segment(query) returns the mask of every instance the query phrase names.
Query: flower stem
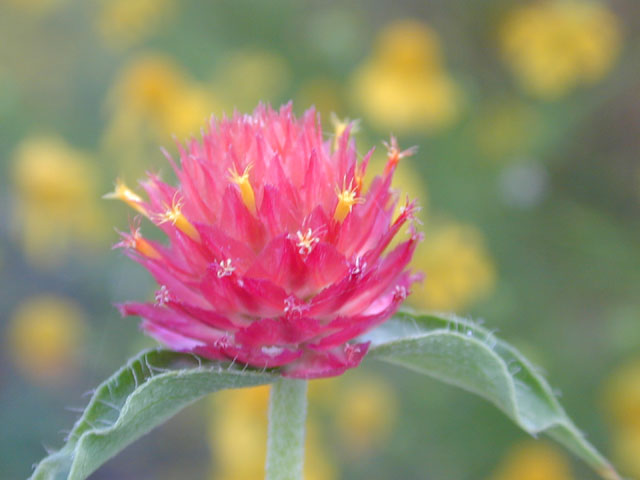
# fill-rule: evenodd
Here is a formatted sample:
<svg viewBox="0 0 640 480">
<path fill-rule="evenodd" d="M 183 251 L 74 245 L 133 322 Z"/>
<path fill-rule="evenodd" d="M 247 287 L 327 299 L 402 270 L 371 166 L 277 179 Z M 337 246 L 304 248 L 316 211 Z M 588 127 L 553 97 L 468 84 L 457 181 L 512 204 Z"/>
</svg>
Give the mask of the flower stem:
<svg viewBox="0 0 640 480">
<path fill-rule="evenodd" d="M 283 378 L 279 378 L 271 387 L 269 403 L 269 419 L 266 466 L 266 480 L 301 480 L 303 476 L 305 425 L 307 401 L 307 381 Z"/>
</svg>

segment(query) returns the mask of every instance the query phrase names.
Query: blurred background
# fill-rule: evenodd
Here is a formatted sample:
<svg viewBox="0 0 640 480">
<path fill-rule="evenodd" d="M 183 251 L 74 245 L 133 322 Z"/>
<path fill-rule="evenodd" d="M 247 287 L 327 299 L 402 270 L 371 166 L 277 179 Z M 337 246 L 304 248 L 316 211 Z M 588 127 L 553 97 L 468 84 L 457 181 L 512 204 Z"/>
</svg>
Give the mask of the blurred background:
<svg viewBox="0 0 640 480">
<path fill-rule="evenodd" d="M 140 333 L 135 320 L 120 318 L 112 304 L 126 299 L 150 299 L 154 286 L 147 272 L 110 247 L 130 215 L 125 206 L 100 200 L 118 175 L 132 184 L 147 170 L 169 171 L 158 147 L 175 151 L 172 135 L 180 139 L 198 132 L 208 114 L 252 110 L 260 99 L 276 106 L 291 99 L 298 114 L 313 104 L 320 111 L 328 136 L 335 130 L 330 117 L 360 119 L 357 137 L 360 153 L 377 144 L 380 163 L 390 131 L 404 148 L 419 144 L 419 153 L 400 164 L 396 186 L 419 198 L 425 238 L 414 264 L 428 275 L 409 300 L 415 307 L 454 312 L 480 319 L 544 368 L 574 420 L 628 477 L 640 477 L 640 3 L 635 0 L 589 1 L 456 0 L 320 2 L 287 0 L 218 2 L 165 0 L 0 0 L 0 423 L 0 479 L 24 479 L 47 449 L 58 447 L 87 399 L 84 395 L 137 351 L 154 344 Z M 434 479 L 553 480 L 594 479 L 594 475 L 549 441 L 533 442 L 485 401 L 432 380 L 371 362 L 339 378 L 312 382 L 306 479 Z M 105 465 L 92 479 L 261 479 L 266 431 L 266 388 L 226 392 L 197 403 Z"/>
</svg>

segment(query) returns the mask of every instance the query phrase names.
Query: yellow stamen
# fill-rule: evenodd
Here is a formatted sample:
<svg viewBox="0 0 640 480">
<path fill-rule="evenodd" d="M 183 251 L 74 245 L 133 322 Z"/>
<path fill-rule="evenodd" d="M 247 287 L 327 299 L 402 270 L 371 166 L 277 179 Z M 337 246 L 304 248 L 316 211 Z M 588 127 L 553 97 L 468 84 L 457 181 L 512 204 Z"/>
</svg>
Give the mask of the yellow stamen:
<svg viewBox="0 0 640 480">
<path fill-rule="evenodd" d="M 148 216 L 146 209 L 142 205 L 143 199 L 127 187 L 123 181 L 119 179 L 117 179 L 115 184 L 114 191 L 106 194 L 101 198 L 108 199 L 115 199 L 123 201 L 143 215 Z"/>
<path fill-rule="evenodd" d="M 144 256 L 148 258 L 156 259 L 160 259 L 161 257 L 160 253 L 145 239 L 142 236 L 139 229 L 135 229 L 137 230 L 133 231 L 129 242 L 127 242 L 128 246 L 134 249 L 139 253 Z"/>
<path fill-rule="evenodd" d="M 143 255 L 149 258 L 159 259 L 160 255 L 154 247 L 146 240 L 141 238 L 136 243 L 136 250 Z"/>
<path fill-rule="evenodd" d="M 347 128 L 351 125 L 351 134 L 356 133 L 358 129 L 358 121 L 352 121 L 348 118 L 341 120 L 335 113 L 331 113 L 331 122 L 334 128 L 334 134 L 333 149 L 337 150 L 339 145 L 340 139 Z"/>
<path fill-rule="evenodd" d="M 334 214 L 334 219 L 339 222 L 342 222 L 351 211 L 353 206 L 353 205 L 363 203 L 365 200 L 357 196 L 357 189 L 353 187 L 353 182 L 351 182 L 348 188 L 344 188 L 341 190 L 337 189 L 336 193 L 338 197 L 338 202 Z"/>
<path fill-rule="evenodd" d="M 200 238 L 198 231 L 196 229 L 181 212 L 182 202 L 174 200 L 172 206 L 165 212 L 157 216 L 160 224 L 167 222 L 170 222 L 192 239 L 199 242 Z"/>
<path fill-rule="evenodd" d="M 249 173 L 252 166 L 250 163 L 243 171 L 242 175 L 238 174 L 237 170 L 233 167 L 229 169 L 230 180 L 238 185 L 243 202 L 252 214 L 256 214 L 255 196 L 254 191 L 249 180 Z"/>
</svg>

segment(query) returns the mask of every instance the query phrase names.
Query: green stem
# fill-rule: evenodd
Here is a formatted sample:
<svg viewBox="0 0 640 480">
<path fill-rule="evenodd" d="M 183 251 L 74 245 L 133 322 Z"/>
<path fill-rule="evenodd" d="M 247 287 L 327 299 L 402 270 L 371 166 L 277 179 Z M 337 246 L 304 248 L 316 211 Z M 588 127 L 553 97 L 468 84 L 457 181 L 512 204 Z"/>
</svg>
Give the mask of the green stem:
<svg viewBox="0 0 640 480">
<path fill-rule="evenodd" d="M 303 476 L 305 425 L 307 401 L 307 381 L 281 378 L 272 384 L 269 402 L 269 421 L 266 466 L 266 480 L 301 480 Z"/>
</svg>

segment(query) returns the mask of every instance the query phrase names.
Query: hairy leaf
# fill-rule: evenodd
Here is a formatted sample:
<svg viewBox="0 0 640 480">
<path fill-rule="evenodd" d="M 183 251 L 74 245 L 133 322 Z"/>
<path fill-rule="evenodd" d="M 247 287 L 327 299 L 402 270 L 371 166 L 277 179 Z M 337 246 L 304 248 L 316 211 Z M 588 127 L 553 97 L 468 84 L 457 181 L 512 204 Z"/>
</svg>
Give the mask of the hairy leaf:
<svg viewBox="0 0 640 480">
<path fill-rule="evenodd" d="M 473 392 L 491 401 L 526 431 L 534 435 L 543 431 L 570 449 L 608 480 L 616 480 L 620 478 L 611 465 L 590 445 L 568 417 L 554 396 L 547 382 L 521 354 L 487 330 L 469 321 L 454 317 L 430 315 L 420 315 L 404 312 L 362 337 L 372 343 L 369 356 L 412 369 Z M 278 376 L 274 373 L 260 372 L 223 363 L 206 361 L 196 356 L 161 350 L 144 351 L 97 388 L 83 414 L 74 426 L 63 449 L 45 458 L 35 469 L 32 479 L 82 480 L 129 444 L 202 396 L 222 389 L 254 386 L 273 382 Z"/>
<path fill-rule="evenodd" d="M 607 480 L 615 480 L 620 478 L 612 466 L 585 438 L 572 422 L 558 402 L 546 380 L 536 370 L 517 350 L 495 337 L 492 332 L 472 322 L 452 316 L 420 315 L 403 312 L 363 337 L 371 342 L 370 356 L 425 374 L 480 395 L 496 405 L 518 425 L 530 434 L 546 433 L 572 451 Z"/>
<path fill-rule="evenodd" d="M 269 383 L 277 379 L 274 375 L 216 362 L 210 362 L 193 355 L 177 353 L 165 350 L 149 350 L 139 354 L 96 389 L 84 412 L 72 429 L 63 448 L 43 459 L 37 466 L 31 478 L 35 480 L 83 480 L 105 462 L 135 440 L 166 420 L 191 403 L 205 395 L 223 389 L 247 387 Z"/>
</svg>

